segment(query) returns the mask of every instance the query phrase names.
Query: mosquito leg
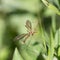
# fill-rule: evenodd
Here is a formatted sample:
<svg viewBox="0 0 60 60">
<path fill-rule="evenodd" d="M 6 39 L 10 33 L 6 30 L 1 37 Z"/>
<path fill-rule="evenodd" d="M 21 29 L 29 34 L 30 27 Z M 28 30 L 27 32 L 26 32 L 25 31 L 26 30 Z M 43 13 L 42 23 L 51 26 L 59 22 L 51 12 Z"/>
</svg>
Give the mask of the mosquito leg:
<svg viewBox="0 0 60 60">
<path fill-rule="evenodd" d="M 28 38 L 29 38 L 30 34 L 28 34 L 25 38 L 23 42 L 25 43 Z"/>
</svg>

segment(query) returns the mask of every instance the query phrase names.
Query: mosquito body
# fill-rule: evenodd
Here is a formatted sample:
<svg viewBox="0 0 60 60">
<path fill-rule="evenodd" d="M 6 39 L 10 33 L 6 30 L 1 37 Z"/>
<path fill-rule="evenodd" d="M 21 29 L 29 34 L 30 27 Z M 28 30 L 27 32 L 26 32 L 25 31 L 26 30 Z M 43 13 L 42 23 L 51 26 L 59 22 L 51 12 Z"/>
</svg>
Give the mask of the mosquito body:
<svg viewBox="0 0 60 60">
<path fill-rule="evenodd" d="M 30 21 L 28 20 L 27 19 L 25 27 L 26 27 L 28 32 L 29 33 L 23 34 L 16 36 L 14 40 L 19 40 L 24 38 L 24 42 L 23 40 L 24 44 L 25 42 L 30 36 L 31 34 L 33 36 L 35 32 L 35 31 L 32 30 L 32 25 Z"/>
</svg>

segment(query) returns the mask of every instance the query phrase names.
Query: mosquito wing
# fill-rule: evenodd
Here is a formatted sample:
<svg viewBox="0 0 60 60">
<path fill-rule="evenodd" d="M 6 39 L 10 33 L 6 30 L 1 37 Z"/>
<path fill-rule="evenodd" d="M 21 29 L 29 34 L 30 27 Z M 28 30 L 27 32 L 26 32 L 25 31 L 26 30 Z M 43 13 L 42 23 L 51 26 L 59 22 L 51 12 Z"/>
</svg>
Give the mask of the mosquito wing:
<svg viewBox="0 0 60 60">
<path fill-rule="evenodd" d="M 22 34 L 20 35 L 19 35 L 15 37 L 14 41 L 19 40 L 25 37 L 27 34 Z"/>
<path fill-rule="evenodd" d="M 30 21 L 28 20 L 27 19 L 25 27 L 29 30 L 32 30 L 32 25 Z"/>
</svg>

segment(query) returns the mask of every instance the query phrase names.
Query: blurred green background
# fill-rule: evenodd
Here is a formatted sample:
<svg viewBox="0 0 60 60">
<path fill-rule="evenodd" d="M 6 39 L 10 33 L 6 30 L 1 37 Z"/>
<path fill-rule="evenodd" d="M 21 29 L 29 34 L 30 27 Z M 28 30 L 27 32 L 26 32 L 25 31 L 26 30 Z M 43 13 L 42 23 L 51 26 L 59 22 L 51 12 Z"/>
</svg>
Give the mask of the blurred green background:
<svg viewBox="0 0 60 60">
<path fill-rule="evenodd" d="M 42 2 L 46 0 L 41 1 L 43 0 L 0 0 L 0 60 L 60 60 L 60 16 L 57 12 L 57 14 L 55 13 L 56 11 L 54 13 L 54 7 L 53 10 L 48 8 L 50 2 L 50 4 L 51 4 L 58 9 L 58 10 L 60 14 L 60 0 L 48 0 L 48 2 L 49 2 L 47 6 L 44 6 L 46 5 Z M 27 28 L 25 26 L 27 20 L 29 20 L 30 21 L 32 25 L 32 29 L 36 31 L 37 33 L 32 36 L 29 37 L 25 43 L 26 44 L 22 44 L 22 42 L 24 39 L 25 38 L 18 40 L 20 41 L 14 41 L 14 38 L 19 35 L 22 34 L 26 34 L 27 32 Z"/>
</svg>

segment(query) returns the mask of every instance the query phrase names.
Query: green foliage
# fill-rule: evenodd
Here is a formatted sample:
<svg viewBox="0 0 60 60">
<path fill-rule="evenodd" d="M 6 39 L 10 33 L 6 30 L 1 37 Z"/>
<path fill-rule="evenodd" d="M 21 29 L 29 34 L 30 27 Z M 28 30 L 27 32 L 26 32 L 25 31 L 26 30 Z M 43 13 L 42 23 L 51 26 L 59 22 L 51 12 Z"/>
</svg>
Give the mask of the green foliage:
<svg viewBox="0 0 60 60">
<path fill-rule="evenodd" d="M 1 0 L 0 3 L 0 60 L 60 60 L 60 13 L 59 8 L 60 10 L 60 1 L 58 0 Z M 27 24 L 27 19 L 30 23 L 30 26 L 29 23 Z M 32 29 L 28 28 L 31 27 L 32 27 Z M 31 33 L 36 32 L 33 34 Z M 23 36 L 22 37 L 22 38 L 19 37 Z M 19 40 L 17 39 L 20 38 Z M 27 25 L 27 27 L 25 26 Z M 26 40 L 24 39 L 26 38 Z M 17 37 L 19 38 L 16 38 Z M 24 41 L 25 40 L 25 43 Z"/>
</svg>

